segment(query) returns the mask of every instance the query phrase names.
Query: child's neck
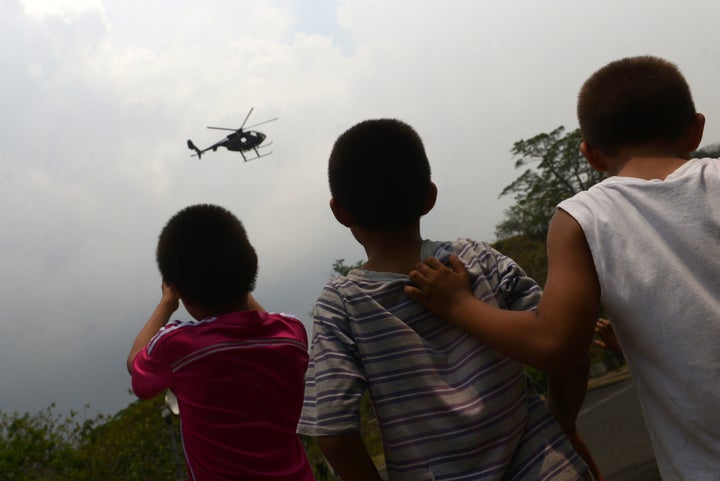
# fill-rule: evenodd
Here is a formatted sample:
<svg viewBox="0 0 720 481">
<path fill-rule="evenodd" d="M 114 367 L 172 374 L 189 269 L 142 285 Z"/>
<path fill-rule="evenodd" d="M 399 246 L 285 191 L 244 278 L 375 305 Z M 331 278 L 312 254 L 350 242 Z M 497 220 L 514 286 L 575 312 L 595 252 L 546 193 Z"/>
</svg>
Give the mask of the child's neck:
<svg viewBox="0 0 720 481">
<path fill-rule="evenodd" d="M 613 175 L 638 178 L 648 180 L 652 180 L 656 179 L 663 180 L 676 170 L 688 160 L 689 154 L 678 155 L 673 149 L 633 148 L 627 148 L 620 151 L 617 155 L 613 156 L 613 161 L 608 163 L 608 174 Z"/>
<path fill-rule="evenodd" d="M 212 307 L 204 307 L 184 301 L 186 309 L 194 319 L 200 320 L 208 318 L 215 317 L 234 312 L 239 312 L 253 310 L 249 304 L 248 295 L 245 295 L 240 298 L 225 305 Z"/>
<path fill-rule="evenodd" d="M 368 270 L 380 272 L 389 272 L 403 274 L 408 274 L 420 260 L 421 250 L 423 240 L 420 234 L 418 223 L 407 228 L 393 231 L 384 231 L 370 230 L 354 227 L 354 233 L 358 241 L 364 246 L 368 259 L 362 268 Z"/>
</svg>

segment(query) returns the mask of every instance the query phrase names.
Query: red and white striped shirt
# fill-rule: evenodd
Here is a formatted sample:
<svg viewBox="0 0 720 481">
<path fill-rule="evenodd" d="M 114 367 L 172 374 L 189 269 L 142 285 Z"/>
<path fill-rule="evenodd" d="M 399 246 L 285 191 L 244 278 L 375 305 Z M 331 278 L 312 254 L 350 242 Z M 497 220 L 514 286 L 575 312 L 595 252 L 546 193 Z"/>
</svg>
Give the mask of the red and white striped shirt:
<svg viewBox="0 0 720 481">
<path fill-rule="evenodd" d="M 307 337 L 304 326 L 296 318 L 281 314 L 247 311 L 232 313 L 199 321 L 168 323 L 135 358 L 133 363 L 132 388 L 139 398 L 150 398 L 170 388 L 178 398 L 184 450 L 190 479 L 197 481 L 254 479 L 258 480 L 309 481 L 314 479 L 296 428 L 302 407 L 304 378 L 308 362 Z"/>
</svg>

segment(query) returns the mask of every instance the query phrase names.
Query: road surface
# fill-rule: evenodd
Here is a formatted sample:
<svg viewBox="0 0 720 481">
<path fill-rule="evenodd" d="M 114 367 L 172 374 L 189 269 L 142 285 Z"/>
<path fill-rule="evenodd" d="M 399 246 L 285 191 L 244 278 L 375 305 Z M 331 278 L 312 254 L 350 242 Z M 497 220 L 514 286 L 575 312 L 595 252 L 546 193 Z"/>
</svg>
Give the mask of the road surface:
<svg viewBox="0 0 720 481">
<path fill-rule="evenodd" d="M 656 465 L 648 434 L 632 379 L 628 379 L 620 382 L 588 391 L 585 402 L 578 418 L 578 430 L 585 440 L 607 481 L 661 481 Z"/>
</svg>

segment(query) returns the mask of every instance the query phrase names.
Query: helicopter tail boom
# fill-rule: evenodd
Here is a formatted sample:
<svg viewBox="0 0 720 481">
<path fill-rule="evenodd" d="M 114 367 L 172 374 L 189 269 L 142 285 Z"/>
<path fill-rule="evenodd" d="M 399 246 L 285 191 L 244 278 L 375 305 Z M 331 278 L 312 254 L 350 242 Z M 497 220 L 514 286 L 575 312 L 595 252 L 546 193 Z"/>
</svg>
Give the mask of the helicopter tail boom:
<svg viewBox="0 0 720 481">
<path fill-rule="evenodd" d="M 195 151 L 199 159 L 200 157 L 201 159 L 202 151 L 198 148 L 197 148 L 193 142 L 189 139 L 187 141 L 188 148 Z"/>
</svg>

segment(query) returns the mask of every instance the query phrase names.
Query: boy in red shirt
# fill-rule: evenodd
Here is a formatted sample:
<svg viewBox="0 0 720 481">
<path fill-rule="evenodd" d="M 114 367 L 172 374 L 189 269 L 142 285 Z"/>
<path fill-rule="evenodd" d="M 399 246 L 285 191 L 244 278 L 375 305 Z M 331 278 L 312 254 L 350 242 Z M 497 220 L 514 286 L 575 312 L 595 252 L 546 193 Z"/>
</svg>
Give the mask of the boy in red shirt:
<svg viewBox="0 0 720 481">
<path fill-rule="evenodd" d="M 197 205 L 183 209 L 170 219 L 160 236 L 157 248 L 157 263 L 163 279 L 161 300 L 134 343 L 127 360 L 134 392 L 142 399 L 151 398 L 170 388 L 177 397 L 180 410 L 182 435 L 188 472 L 191 480 L 260 480 L 311 481 L 313 477 L 302 443 L 295 432 L 303 401 L 304 377 L 308 361 L 307 337 L 304 327 L 295 317 L 265 312 L 251 296 L 257 272 L 257 258 L 240 221 L 229 211 L 214 205 Z M 167 322 L 181 301 L 194 320 Z"/>
</svg>

